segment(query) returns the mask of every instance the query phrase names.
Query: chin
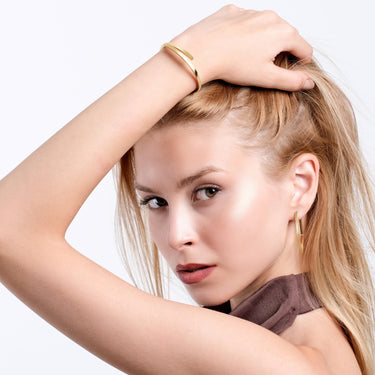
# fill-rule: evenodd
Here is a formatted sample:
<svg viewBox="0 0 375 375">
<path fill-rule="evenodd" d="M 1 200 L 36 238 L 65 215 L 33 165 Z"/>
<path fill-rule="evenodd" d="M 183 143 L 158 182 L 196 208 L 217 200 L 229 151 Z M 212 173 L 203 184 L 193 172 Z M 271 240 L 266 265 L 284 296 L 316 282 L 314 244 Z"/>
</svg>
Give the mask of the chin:
<svg viewBox="0 0 375 375">
<path fill-rule="evenodd" d="M 220 305 L 228 301 L 231 297 L 222 293 L 206 292 L 200 291 L 202 292 L 196 293 L 198 292 L 188 290 L 189 293 L 196 303 L 202 306 L 208 306 L 206 307 Z"/>
</svg>

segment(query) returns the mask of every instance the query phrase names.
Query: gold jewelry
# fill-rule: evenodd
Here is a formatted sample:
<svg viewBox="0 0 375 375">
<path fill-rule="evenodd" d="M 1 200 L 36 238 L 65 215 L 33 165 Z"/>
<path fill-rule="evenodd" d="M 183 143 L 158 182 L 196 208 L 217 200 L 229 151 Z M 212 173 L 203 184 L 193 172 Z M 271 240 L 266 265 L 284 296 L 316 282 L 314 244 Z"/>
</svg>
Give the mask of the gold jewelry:
<svg viewBox="0 0 375 375">
<path fill-rule="evenodd" d="M 197 90 L 198 92 L 201 88 L 202 84 L 201 85 L 201 80 L 197 71 L 193 63 L 192 64 L 193 57 L 189 52 L 174 44 L 170 43 L 164 43 L 160 49 L 167 48 L 169 49 L 178 55 L 189 67 L 194 75 L 197 85 Z"/>
<path fill-rule="evenodd" d="M 303 243 L 303 237 L 304 235 L 302 229 L 302 223 L 300 219 L 298 217 L 298 211 L 296 211 L 295 214 L 295 218 L 296 234 L 300 252 L 302 255 L 304 250 Z"/>
</svg>

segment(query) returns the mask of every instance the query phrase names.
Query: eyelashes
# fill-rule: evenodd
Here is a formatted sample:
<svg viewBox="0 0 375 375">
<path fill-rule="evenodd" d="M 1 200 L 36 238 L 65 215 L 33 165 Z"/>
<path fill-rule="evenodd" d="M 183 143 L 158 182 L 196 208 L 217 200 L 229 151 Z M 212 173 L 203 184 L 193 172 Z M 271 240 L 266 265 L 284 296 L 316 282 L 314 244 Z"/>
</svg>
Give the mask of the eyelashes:
<svg viewBox="0 0 375 375">
<path fill-rule="evenodd" d="M 201 188 L 197 190 L 196 191 L 196 196 L 200 198 L 200 199 L 197 200 L 206 200 L 211 199 L 219 192 L 219 188 L 218 187 L 210 186 L 208 187 Z"/>
<path fill-rule="evenodd" d="M 147 197 L 149 198 L 141 199 L 140 198 L 139 205 L 142 206 L 148 206 L 149 208 L 156 209 L 167 205 L 167 203 L 163 198 L 157 197 Z"/>
<path fill-rule="evenodd" d="M 206 186 L 200 187 L 193 191 L 192 196 L 192 200 L 193 202 L 210 200 L 216 196 L 221 190 L 220 186 L 214 185 L 208 185 Z M 158 209 L 163 207 L 168 206 L 168 202 L 164 199 L 160 197 L 155 196 L 151 196 L 139 200 L 139 205 L 148 207 L 150 209 Z"/>
</svg>

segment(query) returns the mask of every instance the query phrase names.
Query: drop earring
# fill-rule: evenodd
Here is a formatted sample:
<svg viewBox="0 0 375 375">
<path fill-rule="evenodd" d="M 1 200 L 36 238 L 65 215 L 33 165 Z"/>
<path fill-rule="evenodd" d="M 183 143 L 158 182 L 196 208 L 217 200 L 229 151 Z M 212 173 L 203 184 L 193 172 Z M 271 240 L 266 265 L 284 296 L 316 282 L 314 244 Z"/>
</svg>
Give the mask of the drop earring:
<svg viewBox="0 0 375 375">
<path fill-rule="evenodd" d="M 304 250 L 303 245 L 303 238 L 302 223 L 300 219 L 298 217 L 298 211 L 296 211 L 295 214 L 295 218 L 296 234 L 300 252 L 302 255 Z"/>
</svg>

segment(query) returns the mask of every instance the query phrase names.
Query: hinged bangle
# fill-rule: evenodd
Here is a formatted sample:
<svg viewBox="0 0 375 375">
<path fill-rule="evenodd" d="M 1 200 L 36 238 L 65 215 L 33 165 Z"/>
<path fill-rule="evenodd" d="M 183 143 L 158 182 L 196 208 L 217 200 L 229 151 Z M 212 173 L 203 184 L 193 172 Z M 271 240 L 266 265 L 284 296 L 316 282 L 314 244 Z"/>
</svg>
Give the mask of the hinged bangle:
<svg viewBox="0 0 375 375">
<path fill-rule="evenodd" d="M 199 76 L 198 72 L 193 63 L 192 64 L 193 57 L 189 52 L 171 43 L 164 43 L 160 49 L 167 48 L 169 49 L 178 55 L 189 67 L 194 75 L 197 85 L 197 90 L 198 92 L 201 88 L 201 80 Z"/>
</svg>

